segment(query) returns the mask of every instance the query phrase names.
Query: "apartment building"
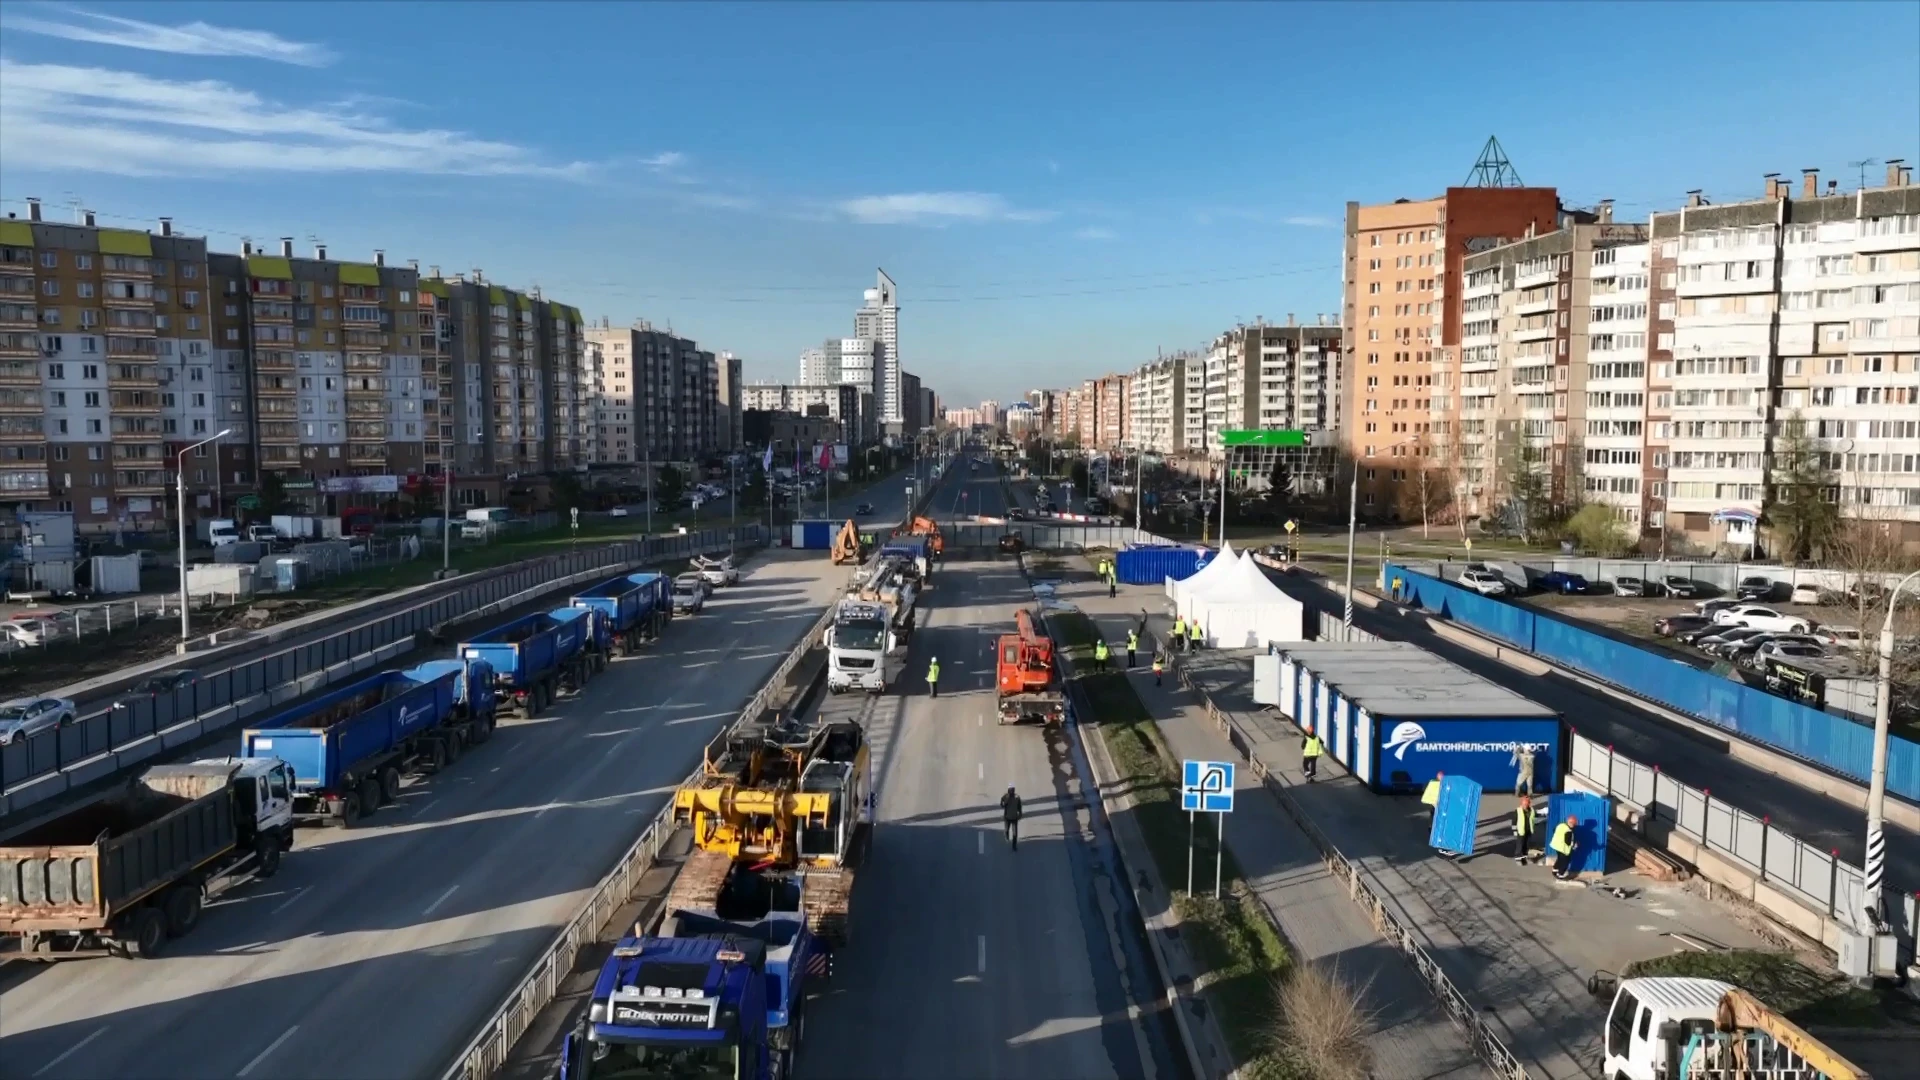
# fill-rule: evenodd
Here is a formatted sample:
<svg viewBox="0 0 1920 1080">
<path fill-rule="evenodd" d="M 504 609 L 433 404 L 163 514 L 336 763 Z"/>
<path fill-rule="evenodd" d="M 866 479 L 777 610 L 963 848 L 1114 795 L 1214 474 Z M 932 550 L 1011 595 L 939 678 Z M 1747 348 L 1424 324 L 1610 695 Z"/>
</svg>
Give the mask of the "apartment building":
<svg viewBox="0 0 1920 1080">
<path fill-rule="evenodd" d="M 1453 498 L 1468 517 L 1485 517 L 1500 511 L 1523 473 L 1539 479 L 1526 487 L 1559 506 L 1585 501 L 1612 505 L 1631 534 L 1641 527 L 1646 399 L 1648 226 L 1612 223 L 1610 206 L 1603 205 L 1594 222 L 1573 221 L 1561 229 L 1467 256 L 1462 265 L 1461 322 L 1449 455 L 1426 458 L 1427 476 L 1401 476 L 1404 495 L 1398 509 L 1405 517 Z M 1419 468 L 1393 463 L 1389 470 Z"/>
<path fill-rule="evenodd" d="M 932 413 L 926 410 L 925 390 L 919 377 L 903 370 L 900 374 L 903 411 L 904 432 L 910 435 L 917 433 L 932 423 Z M 877 436 L 874 434 L 863 435 L 862 441 L 867 441 Z"/>
<path fill-rule="evenodd" d="M 875 397 L 881 423 L 896 433 L 903 422 L 904 403 L 901 385 L 902 360 L 899 347 L 897 285 L 883 270 L 876 269 L 876 286 L 863 292 L 863 305 L 855 314 L 855 337 L 872 343 L 867 384 Z"/>
<path fill-rule="evenodd" d="M 722 451 L 730 451 L 743 446 L 742 414 L 744 410 L 744 390 L 741 359 L 729 351 L 722 351 L 715 357 L 715 449 Z"/>
<path fill-rule="evenodd" d="M 1337 397 L 1332 384 L 1339 356 L 1341 329 L 1334 318 L 1322 316 L 1314 326 L 1300 326 L 1291 315 L 1286 326 L 1242 325 L 1218 336 L 1201 359 L 1200 394 L 1197 401 L 1201 421 L 1197 447 L 1190 442 L 1187 447 L 1214 455 L 1222 452 L 1221 433 L 1229 430 L 1322 429 L 1332 427 Z"/>
<path fill-rule="evenodd" d="M 1164 455 L 1173 455 L 1184 448 L 1184 431 L 1188 404 L 1186 385 L 1188 364 L 1198 359 L 1192 353 L 1179 352 L 1144 365 L 1134 374 L 1130 384 L 1131 444 L 1134 448 Z"/>
<path fill-rule="evenodd" d="M 1082 385 L 1074 391 L 1076 397 L 1075 424 L 1074 433 L 1081 448 L 1098 448 L 1101 429 L 1099 380 L 1090 379 L 1083 381 Z"/>
<path fill-rule="evenodd" d="M 726 432 L 731 422 L 731 403 L 722 404 L 722 369 L 714 353 L 700 349 L 694 341 L 657 329 L 644 320 L 616 329 L 603 319 L 600 326 L 587 328 L 585 337 L 601 345 L 605 389 L 597 406 L 601 460 L 605 464 L 630 466 L 648 461 L 691 461 L 731 449 Z M 737 380 L 737 361 L 731 361 L 724 378 Z"/>
<path fill-rule="evenodd" d="M 851 439 L 872 427 L 875 418 L 870 415 L 871 395 L 850 384 L 817 386 L 771 383 L 747 383 L 743 391 L 745 408 L 771 412 L 785 412 L 805 416 L 825 416 L 839 422 L 842 430 Z M 863 400 L 868 407 L 863 409 Z"/>
<path fill-rule="evenodd" d="M 1059 408 L 1058 392 L 1048 389 L 1034 389 L 1027 392 L 1025 399 L 1035 412 L 1036 434 L 1050 434 L 1057 429 Z"/>
<path fill-rule="evenodd" d="M 174 235 L 166 218 L 157 233 L 99 227 L 89 211 L 75 225 L 44 221 L 37 200 L 29 200 L 29 220 L 0 220 L 0 499 L 21 511 L 71 511 L 83 533 L 165 528 L 173 516 L 169 499 L 174 453 L 227 427 L 236 428 L 234 445 L 202 448 L 187 458 L 187 490 L 196 506 L 209 508 L 251 489 L 254 473 L 244 414 L 227 423 L 221 374 L 214 360 L 205 239 Z"/>
<path fill-rule="evenodd" d="M 1358 460 L 1387 459 L 1361 468 L 1361 504 L 1389 514 L 1412 497 L 1428 457 L 1447 453 L 1454 424 L 1457 351 L 1459 347 L 1461 271 L 1466 256 L 1557 228 L 1559 203 L 1553 188 L 1455 188 L 1436 198 L 1369 206 L 1347 203 L 1339 365 L 1331 377 L 1343 388 L 1328 424 L 1341 430 L 1347 450 Z"/>
<path fill-rule="evenodd" d="M 1651 218 L 1656 326 L 1649 390 L 1656 404 L 1649 445 L 1664 466 L 1664 488 L 1654 501 L 1672 532 L 1700 544 L 1745 543 L 1769 496 L 1769 468 L 1788 429 L 1802 422 L 1828 453 L 1836 480 L 1829 494 L 1845 515 L 1883 519 L 1906 543 L 1920 543 L 1920 192 L 1908 167 L 1890 162 L 1883 185 L 1840 194 L 1832 182 L 1823 194 L 1817 171 L 1805 170 L 1798 198 L 1788 181 L 1770 175 L 1762 200 L 1710 206 L 1695 193 L 1684 208 Z"/>
<path fill-rule="evenodd" d="M 1097 430 L 1094 445 L 1103 450 L 1118 450 L 1128 445 L 1132 435 L 1131 424 L 1131 387 L 1134 377 L 1129 374 L 1110 374 L 1093 381 L 1096 400 Z"/>
</svg>

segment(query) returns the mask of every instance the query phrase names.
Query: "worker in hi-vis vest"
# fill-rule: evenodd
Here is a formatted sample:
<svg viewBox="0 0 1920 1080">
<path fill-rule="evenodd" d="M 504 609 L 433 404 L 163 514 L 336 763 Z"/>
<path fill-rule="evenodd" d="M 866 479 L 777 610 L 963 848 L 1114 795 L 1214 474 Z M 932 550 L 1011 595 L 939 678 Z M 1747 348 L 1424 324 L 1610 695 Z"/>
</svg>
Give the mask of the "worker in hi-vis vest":
<svg viewBox="0 0 1920 1080">
<path fill-rule="evenodd" d="M 1177 653 L 1184 651 L 1184 643 L 1185 631 L 1184 620 L 1177 615 L 1173 621 L 1169 636 L 1172 650 Z"/>
<path fill-rule="evenodd" d="M 1096 671 L 1103 673 L 1107 671 L 1107 666 L 1109 655 L 1108 647 L 1104 639 L 1096 640 L 1094 652 Z"/>
<path fill-rule="evenodd" d="M 1553 872 L 1556 879 L 1565 880 L 1569 877 L 1570 862 L 1576 846 L 1575 832 L 1578 822 L 1577 816 L 1569 815 L 1566 820 L 1555 827 L 1548 846 L 1554 855 Z"/>
<path fill-rule="evenodd" d="M 1513 858 L 1516 863 L 1524 864 L 1527 860 L 1531 836 L 1535 827 L 1533 807 L 1529 796 L 1522 795 L 1517 806 L 1513 823 L 1513 833 L 1514 837 Z"/>
<path fill-rule="evenodd" d="M 927 683 L 929 687 L 929 696 L 934 698 L 938 697 L 938 684 L 940 669 L 937 658 L 931 658 L 927 671 Z"/>
<path fill-rule="evenodd" d="M 1437 808 L 1442 782 L 1445 776 L 1444 772 L 1438 772 L 1434 778 L 1428 782 L 1423 792 L 1421 803 L 1427 808 L 1430 827 L 1437 813 Z"/>
<path fill-rule="evenodd" d="M 1129 671 L 1135 667 L 1136 659 L 1136 652 L 1138 645 L 1138 634 L 1136 630 L 1129 628 L 1127 635 L 1127 667 Z"/>
<path fill-rule="evenodd" d="M 1324 750 L 1322 741 L 1317 734 L 1309 732 L 1304 737 L 1301 751 L 1303 772 L 1309 782 L 1313 782 L 1316 776 L 1318 761 Z"/>
</svg>

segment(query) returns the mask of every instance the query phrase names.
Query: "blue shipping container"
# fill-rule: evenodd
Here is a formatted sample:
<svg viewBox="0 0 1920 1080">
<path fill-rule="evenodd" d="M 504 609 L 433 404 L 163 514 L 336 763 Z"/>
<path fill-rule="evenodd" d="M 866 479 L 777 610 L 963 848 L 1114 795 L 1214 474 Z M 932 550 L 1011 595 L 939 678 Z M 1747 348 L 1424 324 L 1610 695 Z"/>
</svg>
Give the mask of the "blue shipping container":
<svg viewBox="0 0 1920 1080">
<path fill-rule="evenodd" d="M 1168 578 L 1182 580 L 1193 575 L 1208 564 L 1217 552 L 1208 548 L 1165 545 L 1133 545 L 1121 550 L 1115 557 L 1116 575 L 1121 583 L 1132 585 L 1161 585 Z"/>
<path fill-rule="evenodd" d="M 804 520 L 794 522 L 792 529 L 792 547 L 809 550 L 827 550 L 831 548 L 835 533 L 845 523 L 823 520 Z"/>
</svg>

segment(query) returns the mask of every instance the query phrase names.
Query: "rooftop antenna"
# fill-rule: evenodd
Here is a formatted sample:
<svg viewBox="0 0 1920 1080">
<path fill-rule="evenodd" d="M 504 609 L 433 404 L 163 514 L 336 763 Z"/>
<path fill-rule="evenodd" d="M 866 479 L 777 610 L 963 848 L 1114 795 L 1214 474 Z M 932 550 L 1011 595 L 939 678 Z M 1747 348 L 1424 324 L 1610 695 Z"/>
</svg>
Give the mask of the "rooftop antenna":
<svg viewBox="0 0 1920 1080">
<path fill-rule="evenodd" d="M 1518 188 L 1524 185 L 1496 137 L 1490 135 L 1463 186 L 1481 188 Z"/>
<path fill-rule="evenodd" d="M 72 213 L 74 223 L 78 224 L 83 222 L 82 212 L 84 201 L 78 194 L 72 191 L 65 192 L 66 202 Z"/>
<path fill-rule="evenodd" d="M 1876 159 L 1868 159 L 1847 162 L 1848 167 L 1857 168 L 1859 175 L 1859 189 L 1866 189 L 1865 178 L 1867 167 L 1881 163 Z"/>
</svg>

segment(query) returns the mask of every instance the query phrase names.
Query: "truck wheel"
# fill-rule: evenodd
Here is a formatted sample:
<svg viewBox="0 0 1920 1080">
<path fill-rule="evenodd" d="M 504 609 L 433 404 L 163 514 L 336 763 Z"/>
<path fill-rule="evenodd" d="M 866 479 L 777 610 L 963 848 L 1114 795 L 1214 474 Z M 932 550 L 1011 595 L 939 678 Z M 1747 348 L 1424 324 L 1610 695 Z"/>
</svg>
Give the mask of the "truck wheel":
<svg viewBox="0 0 1920 1080">
<path fill-rule="evenodd" d="M 401 777 L 397 768 L 389 766 L 381 771 L 379 779 L 382 800 L 385 804 L 395 802 L 399 798 Z"/>
<path fill-rule="evenodd" d="M 129 958 L 147 960 L 157 959 L 161 955 L 167 936 L 166 921 L 161 912 L 151 907 L 143 907 L 130 914 L 127 925 L 128 937 L 127 945 Z"/>
<path fill-rule="evenodd" d="M 536 684 L 528 689 L 523 707 L 527 717 L 532 718 L 538 715 L 543 708 L 542 697 L 542 685 Z"/>
<path fill-rule="evenodd" d="M 343 792 L 340 798 L 339 822 L 343 828 L 351 828 L 359 822 L 361 815 L 361 808 L 358 792 L 354 790 Z"/>
<path fill-rule="evenodd" d="M 377 779 L 370 777 L 362 782 L 359 789 L 363 815 L 370 815 L 382 805 L 382 791 L 381 786 Z"/>
<path fill-rule="evenodd" d="M 448 734 L 444 741 L 446 764 L 451 765 L 459 759 L 463 751 L 464 738 L 458 733 L 454 732 Z"/>
<path fill-rule="evenodd" d="M 171 937 L 178 938 L 187 934 L 196 926 L 202 910 L 202 900 L 201 889 L 197 883 L 187 883 L 174 887 L 165 894 L 162 904 L 167 932 Z"/>
<path fill-rule="evenodd" d="M 282 838 L 278 836 L 269 836 L 260 838 L 256 847 L 257 868 L 256 876 L 261 879 L 271 878 L 278 870 L 284 848 Z"/>
<path fill-rule="evenodd" d="M 428 771 L 437 772 L 443 769 L 448 762 L 446 748 L 443 742 L 436 740 L 431 743 L 428 755 Z"/>
</svg>

